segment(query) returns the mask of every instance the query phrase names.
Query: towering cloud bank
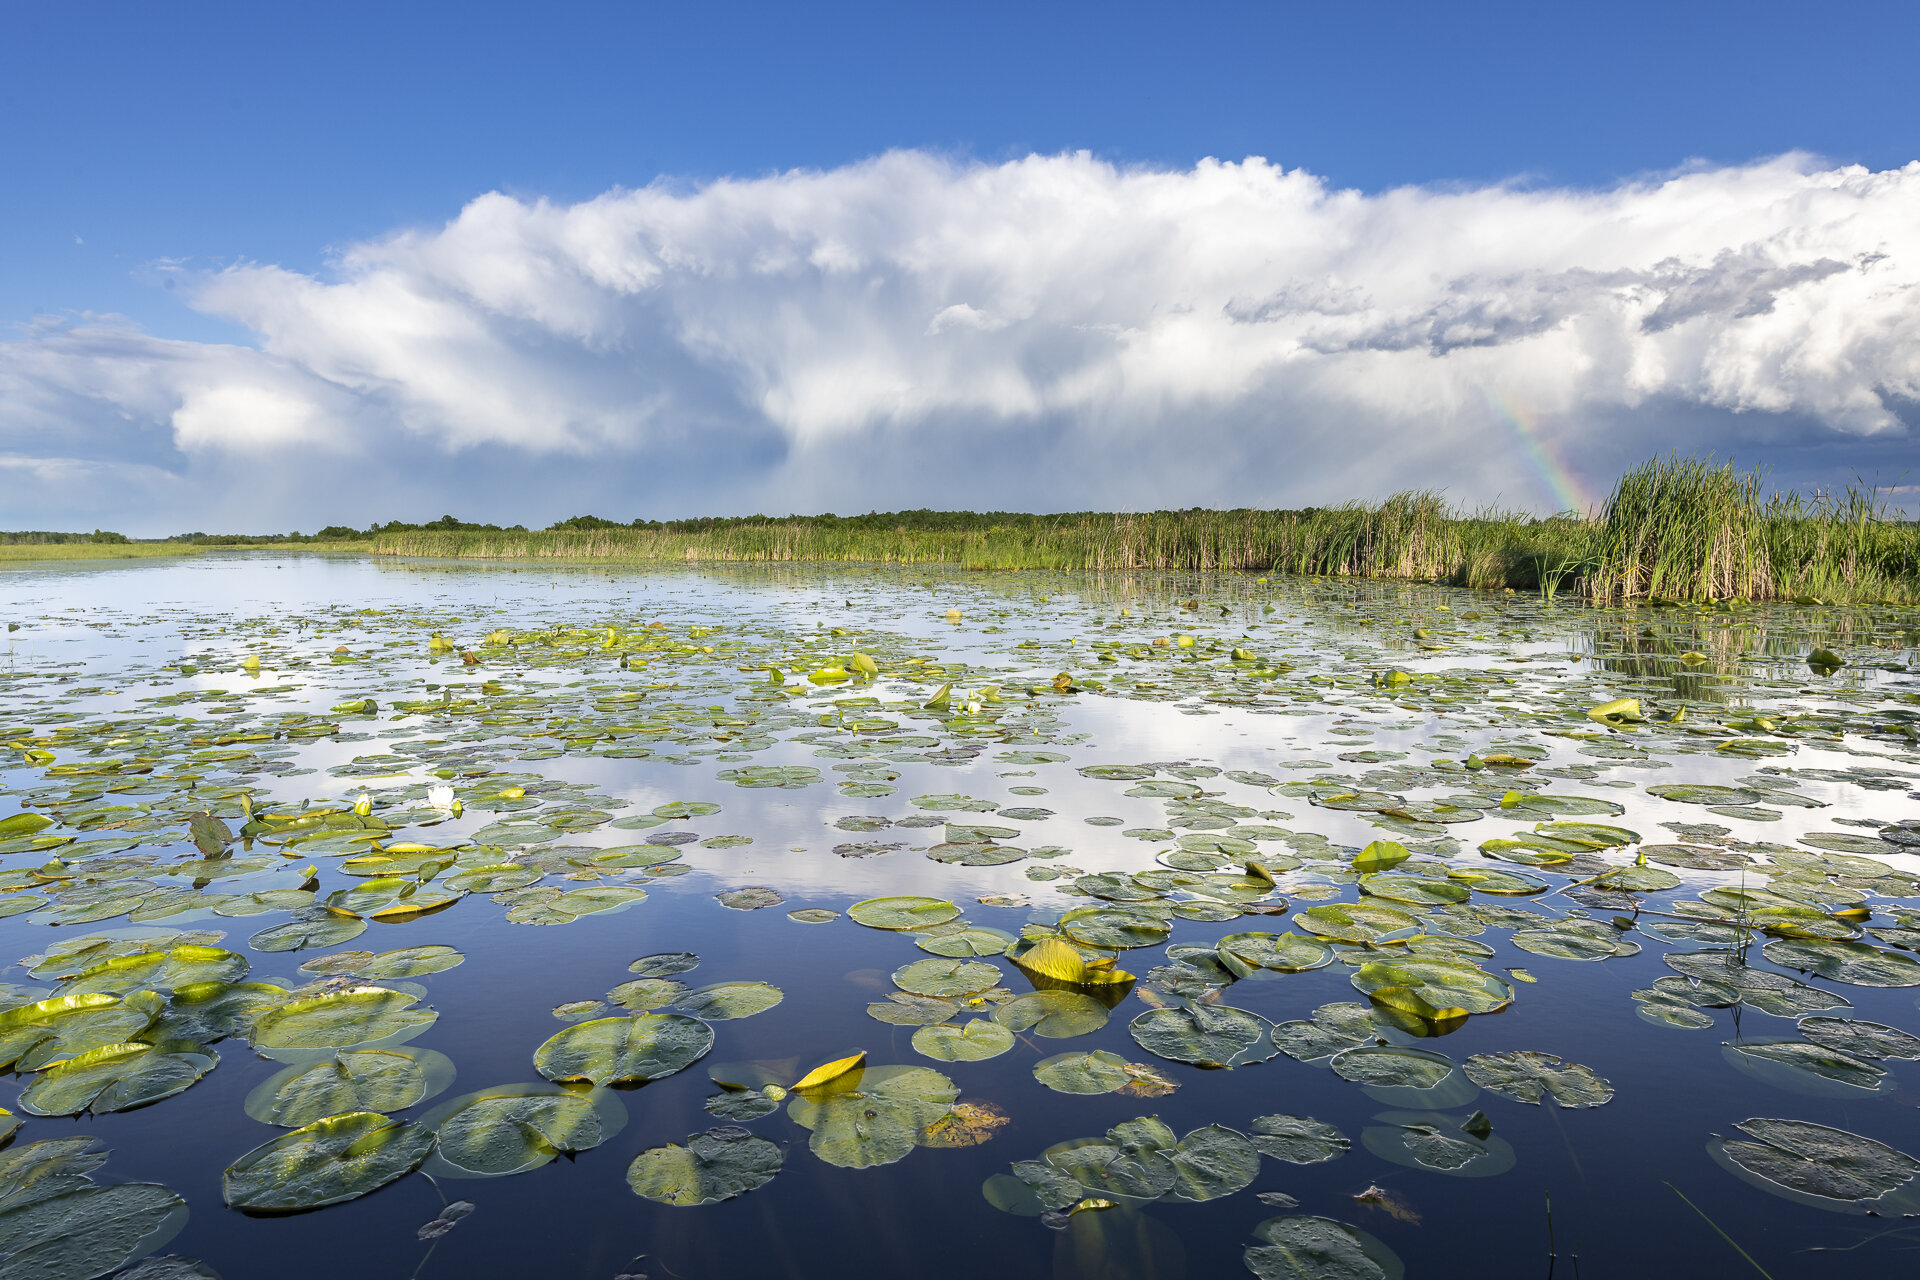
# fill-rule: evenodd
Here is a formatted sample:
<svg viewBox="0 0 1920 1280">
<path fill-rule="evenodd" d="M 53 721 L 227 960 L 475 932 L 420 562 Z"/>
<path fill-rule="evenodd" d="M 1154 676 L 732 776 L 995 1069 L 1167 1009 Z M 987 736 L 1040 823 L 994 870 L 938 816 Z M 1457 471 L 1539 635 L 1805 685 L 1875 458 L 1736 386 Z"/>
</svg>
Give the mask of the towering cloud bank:
<svg viewBox="0 0 1920 1280">
<path fill-rule="evenodd" d="M 541 520 L 596 504 L 616 514 L 934 505 L 1056 507 L 1318 502 L 1418 483 L 1537 507 L 1570 501 L 1624 460 L 1667 447 L 1805 451 L 1872 460 L 1902 437 L 1920 376 L 1920 163 L 1880 174 L 1787 158 L 1588 191 L 1511 186 L 1357 194 L 1258 159 L 1173 171 L 1119 168 L 1081 153 L 983 165 L 902 151 L 836 170 L 618 191 L 570 207 L 486 194 L 441 229 L 408 231 L 346 250 L 323 279 L 255 263 L 179 279 L 194 306 L 254 333 L 256 347 L 179 342 L 96 319 L 34 326 L 0 346 L 0 466 L 41 479 L 48 510 L 215 511 L 234 523 L 270 502 L 274 526 L 434 507 Z"/>
</svg>

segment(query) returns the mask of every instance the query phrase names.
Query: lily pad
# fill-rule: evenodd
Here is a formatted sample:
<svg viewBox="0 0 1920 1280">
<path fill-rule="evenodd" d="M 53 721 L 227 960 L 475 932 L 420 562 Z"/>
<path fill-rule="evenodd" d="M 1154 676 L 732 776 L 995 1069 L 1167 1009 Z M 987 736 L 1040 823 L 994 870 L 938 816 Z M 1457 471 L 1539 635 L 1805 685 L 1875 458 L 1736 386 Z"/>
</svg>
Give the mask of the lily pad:
<svg viewBox="0 0 1920 1280">
<path fill-rule="evenodd" d="M 872 928 L 897 931 L 927 929 L 954 919 L 961 914 L 961 909 L 953 903 L 942 899 L 914 896 L 897 896 L 868 899 L 854 904 L 846 913 L 856 922 Z"/>
<path fill-rule="evenodd" d="M 287 1002 L 258 1016 L 250 1033 L 253 1046 L 267 1053 L 344 1050 L 385 1042 L 432 1025 L 438 1015 L 431 1008 L 418 1008 L 415 996 L 383 987 L 365 986 Z"/>
<path fill-rule="evenodd" d="M 1751 1117 L 1734 1127 L 1757 1141 L 1718 1139 L 1714 1145 L 1731 1163 L 1766 1182 L 1805 1195 L 1841 1202 L 1871 1202 L 1908 1183 L 1920 1170 L 1920 1160 L 1875 1140 L 1845 1131 L 1803 1121 Z"/>
<path fill-rule="evenodd" d="M 630 1018 L 618 1017 L 579 1022 L 556 1033 L 535 1050 L 532 1061 L 542 1075 L 557 1082 L 584 1080 L 600 1086 L 645 1082 L 669 1076 L 703 1057 L 712 1048 L 713 1031 L 704 1021 L 682 1015 L 653 1013 Z"/>
<path fill-rule="evenodd" d="M 1876 1022 L 1823 1016 L 1801 1018 L 1797 1028 L 1808 1041 L 1864 1059 L 1920 1059 L 1920 1038 L 1905 1031 Z"/>
<path fill-rule="evenodd" d="M 1212 1067 L 1231 1068 L 1268 1060 L 1278 1052 L 1272 1037 L 1273 1024 L 1257 1014 L 1230 1006 L 1190 1003 L 1183 1007 L 1148 1010 L 1129 1023 L 1129 1032 L 1144 1049 L 1168 1060 Z"/>
<path fill-rule="evenodd" d="M 19 1096 L 18 1103 L 22 1110 L 42 1116 L 114 1113 L 148 1105 L 188 1089 L 218 1063 L 218 1055 L 204 1046 L 181 1041 L 165 1041 L 158 1044 L 126 1043 L 110 1045 L 78 1054 L 46 1068 Z"/>
<path fill-rule="evenodd" d="M 416 1169 L 434 1147 L 433 1131 L 371 1112 L 353 1112 L 324 1119 L 283 1134 L 244 1154 L 223 1172 L 223 1193 L 228 1206 L 254 1212 L 292 1212 L 343 1202 L 371 1192 Z"/>
<path fill-rule="evenodd" d="M 1069 1052 L 1042 1059 L 1033 1068 L 1033 1075 L 1040 1083 L 1057 1093 L 1095 1095 L 1113 1092 L 1125 1086 L 1131 1080 L 1125 1059 L 1108 1051 L 1097 1050 L 1086 1052 Z"/>
<path fill-rule="evenodd" d="M 1333 953 L 1330 946 L 1316 938 L 1293 933 L 1249 932 L 1227 935 L 1216 944 L 1215 953 L 1221 964 L 1242 979 L 1259 969 L 1290 973 L 1311 971 L 1331 963 Z"/>
<path fill-rule="evenodd" d="M 1096 1031 L 1105 1026 L 1110 1016 L 1107 1005 L 1082 992 L 1059 990 L 1041 990 L 1022 995 L 999 1006 L 994 1013 L 993 1018 L 1011 1031 L 1029 1031 L 1046 1038 L 1071 1038 Z"/>
<path fill-rule="evenodd" d="M 1336 1127 L 1309 1117 L 1281 1114 L 1255 1117 L 1251 1125 L 1251 1143 L 1260 1153 L 1291 1164 L 1307 1165 L 1322 1163 L 1338 1158 L 1350 1149 L 1351 1141 Z"/>
<path fill-rule="evenodd" d="M 1320 1006 L 1309 1019 L 1288 1021 L 1276 1025 L 1271 1034 L 1274 1042 L 1286 1055 L 1301 1061 L 1318 1061 L 1339 1052 L 1372 1041 L 1380 1032 L 1367 1005 L 1349 1002 L 1338 1002 Z"/>
<path fill-rule="evenodd" d="M 923 1055 L 938 1061 L 976 1061 L 998 1056 L 1012 1048 L 1016 1041 L 1014 1034 L 1003 1025 L 989 1018 L 978 1018 L 963 1024 L 944 1023 L 919 1027 L 913 1034 L 912 1047 Z"/>
<path fill-rule="evenodd" d="M 680 1208 L 722 1202 L 762 1186 L 779 1172 L 785 1155 L 779 1146 L 735 1126 L 722 1126 L 691 1136 L 685 1146 L 671 1145 L 643 1151 L 629 1166 L 627 1177 L 630 1188 L 641 1197 Z"/>
<path fill-rule="evenodd" d="M 706 1021 L 721 1021 L 745 1018 L 777 1006 L 785 998 L 781 989 L 765 982 L 727 982 L 697 988 L 673 1003 L 683 1012 Z"/>
<path fill-rule="evenodd" d="M 891 978 L 902 990 L 915 995 L 950 998 L 976 995 L 1000 984 L 1002 973 L 996 966 L 976 961 L 929 959 L 911 963 L 894 971 Z"/>
<path fill-rule="evenodd" d="M 1272 1217 L 1255 1226 L 1252 1234 L 1259 1243 L 1247 1247 L 1243 1255 L 1245 1266 L 1260 1280 L 1402 1280 L 1405 1268 L 1393 1251 L 1371 1235 L 1355 1227 L 1323 1217 Z"/>
<path fill-rule="evenodd" d="M 810 1150 L 824 1162 L 845 1168 L 869 1168 L 893 1163 L 909 1154 L 924 1132 L 948 1114 L 960 1091 L 948 1078 L 926 1067 L 858 1067 L 817 1090 L 795 1090 L 787 1109 L 791 1119 L 811 1131 Z"/>
<path fill-rule="evenodd" d="M 296 1128 L 330 1116 L 356 1111 L 392 1112 L 407 1109 L 446 1088 L 454 1074 L 451 1062 L 437 1052 L 402 1048 L 339 1052 L 323 1060 L 288 1067 L 254 1088 L 245 1101 L 247 1115 L 264 1123 Z"/>
<path fill-rule="evenodd" d="M 1874 947 L 1866 943 L 1821 939 L 1778 939 L 1765 944 L 1763 951 L 1767 959 L 1783 967 L 1809 971 L 1831 980 L 1851 985 L 1874 987 L 1920 987 L 1920 962 L 1903 953 Z"/>
<path fill-rule="evenodd" d="M 439 1108 L 423 1122 L 438 1136 L 433 1166 L 449 1166 L 440 1172 L 469 1177 L 500 1177 L 539 1168 L 560 1157 L 592 1149 L 612 1135 L 594 1096 L 549 1085 L 521 1085 L 481 1091 Z"/>
<path fill-rule="evenodd" d="M 1470 1056 L 1463 1065 L 1464 1074 L 1477 1085 L 1521 1102 L 1539 1105 L 1548 1096 L 1564 1108 L 1587 1108 L 1601 1106 L 1615 1096 L 1612 1085 L 1585 1066 L 1564 1062 L 1556 1056 L 1535 1051 L 1513 1051 Z"/>
</svg>

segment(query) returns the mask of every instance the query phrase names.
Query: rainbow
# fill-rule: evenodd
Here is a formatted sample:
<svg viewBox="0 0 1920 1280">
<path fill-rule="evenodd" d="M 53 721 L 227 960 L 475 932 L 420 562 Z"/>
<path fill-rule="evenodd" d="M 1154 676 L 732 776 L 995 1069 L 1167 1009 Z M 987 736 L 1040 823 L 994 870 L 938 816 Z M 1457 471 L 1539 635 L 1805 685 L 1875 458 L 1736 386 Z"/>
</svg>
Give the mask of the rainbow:
<svg viewBox="0 0 1920 1280">
<path fill-rule="evenodd" d="M 1552 504 L 1555 512 L 1572 511 L 1584 515 L 1596 509 L 1598 504 L 1579 478 L 1560 456 L 1554 441 L 1543 431 L 1539 415 L 1512 396 L 1488 391 L 1486 395 L 1489 406 L 1499 418 L 1511 428 L 1540 485 L 1541 490 Z"/>
</svg>

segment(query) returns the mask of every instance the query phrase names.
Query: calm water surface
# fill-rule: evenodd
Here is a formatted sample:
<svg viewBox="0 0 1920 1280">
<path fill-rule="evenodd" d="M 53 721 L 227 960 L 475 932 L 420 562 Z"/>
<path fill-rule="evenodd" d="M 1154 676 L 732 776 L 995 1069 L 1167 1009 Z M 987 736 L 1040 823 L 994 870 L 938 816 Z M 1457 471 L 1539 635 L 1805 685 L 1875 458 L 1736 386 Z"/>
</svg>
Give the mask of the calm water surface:
<svg viewBox="0 0 1920 1280">
<path fill-rule="evenodd" d="M 300 965 L 343 951 L 450 945 L 465 962 L 400 982 L 439 1015 L 406 1046 L 445 1055 L 458 1076 L 398 1119 L 495 1085 L 542 1084 L 533 1051 L 569 1025 L 555 1006 L 603 1000 L 642 955 L 688 951 L 701 958 L 684 983 L 769 982 L 784 995 L 775 1008 L 713 1024 L 712 1052 L 645 1087 L 613 1090 L 626 1124 L 596 1147 L 505 1178 L 408 1175 L 350 1201 L 304 1213 L 255 1217 L 225 1206 L 222 1169 L 283 1131 L 248 1117 L 247 1096 L 283 1067 L 235 1036 L 218 1042 L 219 1066 L 182 1093 L 122 1114 L 32 1117 L 13 1101 L 34 1073 L 0 1081 L 0 1102 L 24 1118 L 10 1146 L 84 1133 L 112 1152 L 95 1181 L 164 1183 L 188 1203 L 185 1225 L 159 1248 L 231 1277 L 971 1276 L 1168 1279 L 1242 1274 L 1257 1223 L 1315 1214 L 1367 1232 L 1415 1276 L 1754 1274 L 1721 1232 L 1775 1277 L 1892 1274 L 1920 1257 L 1914 1181 L 1871 1203 L 1793 1194 L 1714 1159 L 1708 1144 L 1753 1117 L 1809 1121 L 1920 1155 L 1920 1061 L 1860 1058 L 1822 1073 L 1732 1051 L 1730 1041 L 1796 1040 L 1796 1022 L 1740 1002 L 1662 1022 L 1632 995 L 1675 973 L 1665 958 L 1746 936 L 1746 964 L 1830 994 L 1829 1014 L 1920 1033 L 1919 986 L 1834 981 L 1763 954 L 1786 930 L 1742 929 L 1737 890 L 1763 890 L 1891 957 L 1874 981 L 1904 983 L 1920 928 L 1920 698 L 1914 610 L 1791 607 L 1601 611 L 1433 587 L 1220 576 L 1107 578 L 828 568 L 614 571 L 218 554 L 166 564 L 9 567 L 0 578 L 10 632 L 0 710 L 9 748 L 0 817 L 31 809 L 56 824 L 1 846 L 7 875 L 63 858 L 63 876 L 8 879 L 0 901 L 37 893 L 48 905 L 0 920 L 10 1005 L 58 987 L 26 966 L 57 943 L 206 931 L 251 962 L 248 980 L 293 988 L 318 980 Z M 1229 1071 L 1160 1058 L 1129 1034 L 1137 1016 L 1193 998 L 1282 1023 L 1364 997 L 1353 978 L 1422 931 L 1486 944 L 1468 961 L 1515 991 L 1511 1005 L 1433 1038 L 1381 1021 L 1373 1036 L 1451 1058 L 1535 1049 L 1592 1069 L 1613 1091 L 1600 1107 L 1532 1106 L 1454 1075 L 1432 1094 L 1364 1085 L 1283 1052 Z M 936 1062 L 868 1010 L 925 951 L 914 934 L 863 927 L 843 913 L 875 895 L 927 895 L 1006 935 L 1043 934 L 1103 892 L 1164 921 L 1165 937 L 1115 957 L 1140 980 L 1100 1028 L 1060 1040 L 1022 1031 L 998 1057 Z M 717 1126 L 715 1064 L 758 1063 L 784 1081 L 852 1051 L 946 1075 L 986 1141 L 919 1149 L 879 1168 L 824 1161 L 784 1106 L 742 1125 L 785 1150 L 777 1176 L 727 1202 L 679 1208 L 636 1196 L 626 1177 L 636 1156 Z M 1047 1219 L 997 1209 L 982 1186 L 1058 1144 L 1156 1114 L 1177 1134 L 1281 1113 L 1337 1126 L 1352 1150 L 1313 1166 L 1263 1157 L 1250 1184 L 1201 1203 L 1131 1201 Z M 1480 869 L 1534 876 L 1539 894 L 1472 897 L 1406 929 L 1310 970 L 1185 986 L 1163 967 L 1232 933 L 1303 931 L 1308 908 L 1361 899 L 1349 862 L 1376 839 L 1401 843 L 1428 882 L 1471 887 Z M 329 945 L 272 951 L 249 941 L 359 883 L 345 859 L 399 841 L 454 851 L 412 878 L 423 892 L 490 862 L 533 866 L 544 889 L 644 885 L 646 900 L 554 924 L 509 920 L 530 898 L 480 893 Z M 239 829 L 255 814 L 371 807 L 377 837 L 237 841 L 228 853 L 259 868 L 209 879 L 187 825 L 202 810 Z M 1042 1058 L 1097 1049 L 1155 1069 L 1179 1087 L 1160 1096 L 1059 1094 L 1033 1076 Z M 1510 1151 L 1454 1172 L 1381 1156 L 1414 1123 L 1452 1134 L 1478 1110 Z M 1480 905 L 1605 926 L 1620 955 L 1579 960 L 1514 944 L 1515 921 L 1472 918 Z M 1222 921 L 1214 898 L 1126 877 L 1185 864 L 1236 876 L 1251 857 L 1279 883 L 1227 896 L 1250 913 Z M 1584 884 L 1645 849 L 1679 884 L 1627 893 Z M 1559 820 L 1625 829 L 1572 847 L 1483 845 Z M 594 863 L 595 854 L 667 836 L 679 859 L 653 868 Z M 1034 985 L 1004 956 L 986 955 L 1006 988 L 954 1017 L 980 1016 Z M 1589 706 L 1636 697 L 1647 723 L 1593 721 Z M 451 1200 L 475 1208 L 435 1242 L 416 1235 Z M 1000 826 L 975 860 L 946 823 Z M 751 886 L 774 891 L 772 906 L 734 910 L 715 896 Z M 871 656 L 878 677 L 808 677 Z M 1677 783 L 1734 789 L 1690 799 L 1650 793 Z M 1847 659 L 1837 672 L 1806 665 L 1816 647 Z"/>
</svg>

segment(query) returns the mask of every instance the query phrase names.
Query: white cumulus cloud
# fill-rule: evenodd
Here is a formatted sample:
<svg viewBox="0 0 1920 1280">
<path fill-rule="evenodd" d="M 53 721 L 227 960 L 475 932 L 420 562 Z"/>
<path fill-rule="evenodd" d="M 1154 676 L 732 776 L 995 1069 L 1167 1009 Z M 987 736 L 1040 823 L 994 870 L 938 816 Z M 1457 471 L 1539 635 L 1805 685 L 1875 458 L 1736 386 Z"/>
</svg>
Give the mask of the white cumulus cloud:
<svg viewBox="0 0 1920 1280">
<path fill-rule="evenodd" d="M 1620 464 L 1673 446 L 1778 458 L 1793 477 L 1898 458 L 1920 382 L 1920 163 L 1880 173 L 1792 156 L 1743 167 L 1695 169 L 1597 191 L 1499 186 L 1357 193 L 1257 158 L 1176 170 L 1119 167 L 1080 153 L 977 165 L 906 150 L 829 171 L 619 190 L 571 206 L 485 194 L 447 223 L 349 247 L 320 278 L 261 263 L 177 277 L 196 307 L 249 329 L 254 347 L 178 342 L 100 317 L 32 326 L 0 345 L 0 456 L 135 473 L 118 508 L 129 523 L 211 511 L 235 527 L 428 515 L 454 502 L 468 518 L 547 520 L 591 507 L 616 516 L 924 505 L 1033 508 L 1316 503 L 1416 484 L 1444 486 L 1458 498 L 1553 506 L 1568 488 L 1543 481 L 1538 446 L 1599 488 Z M 117 510 L 95 485 L 86 494 L 40 494 L 48 513 Z"/>
</svg>

